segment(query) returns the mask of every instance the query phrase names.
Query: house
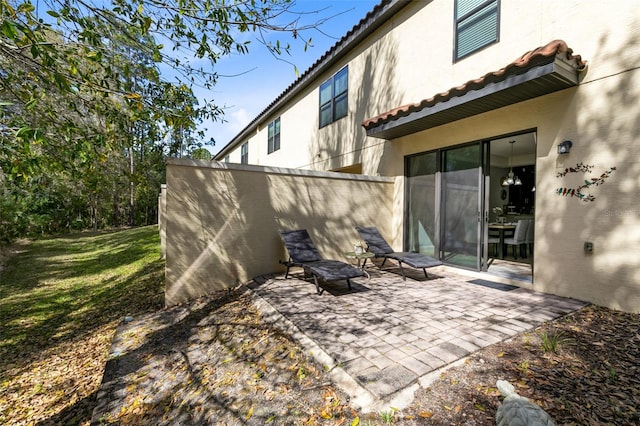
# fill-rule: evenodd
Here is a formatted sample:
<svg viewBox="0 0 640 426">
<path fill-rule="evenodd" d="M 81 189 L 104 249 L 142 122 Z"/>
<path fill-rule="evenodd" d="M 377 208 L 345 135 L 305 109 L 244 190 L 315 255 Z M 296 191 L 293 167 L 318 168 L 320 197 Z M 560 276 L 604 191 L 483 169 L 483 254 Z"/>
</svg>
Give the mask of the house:
<svg viewBox="0 0 640 426">
<path fill-rule="evenodd" d="M 167 243 L 168 294 L 177 301 L 199 294 L 197 289 L 212 271 L 226 270 L 224 279 L 246 280 L 254 272 L 268 272 L 276 253 L 282 255 L 275 230 L 279 227 L 314 227 L 328 253 L 340 256 L 337 242 L 344 246 L 352 234 L 342 236 L 339 230 L 375 223 L 398 249 L 418 251 L 437 257 L 452 266 L 487 273 L 505 256 L 515 264 L 524 261 L 532 273 L 527 284 L 535 290 L 571 297 L 626 311 L 640 312 L 640 208 L 635 196 L 640 184 L 640 66 L 640 8 L 625 0 L 602 3 L 591 0 L 556 1 L 446 0 L 416 1 L 383 0 L 267 107 L 208 163 L 180 160 L 169 162 L 167 174 L 167 205 L 183 205 L 168 216 L 168 227 L 174 226 L 174 245 L 193 239 L 200 241 L 190 257 L 170 263 L 171 244 Z M 202 212 L 228 202 L 234 212 L 209 216 L 218 223 L 189 234 L 187 221 L 202 222 Z M 496 239 L 510 241 L 502 232 L 503 222 L 530 228 L 512 245 L 495 244 Z M 231 258 L 238 256 L 256 263 L 256 268 L 240 273 Z M 251 242 L 238 245 L 237 235 L 272 230 Z M 200 267 L 213 252 L 221 263 L 204 273 Z"/>
</svg>

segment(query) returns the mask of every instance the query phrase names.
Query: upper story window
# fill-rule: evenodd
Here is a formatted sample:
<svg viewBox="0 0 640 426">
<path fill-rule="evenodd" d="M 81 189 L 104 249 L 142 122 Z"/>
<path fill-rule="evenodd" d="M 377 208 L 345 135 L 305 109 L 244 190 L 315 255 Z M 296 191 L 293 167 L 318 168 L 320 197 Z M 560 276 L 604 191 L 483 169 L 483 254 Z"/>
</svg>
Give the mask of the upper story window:
<svg viewBox="0 0 640 426">
<path fill-rule="evenodd" d="M 323 127 L 347 115 L 348 109 L 348 66 L 345 67 L 325 82 L 320 86 L 319 107 L 320 111 L 319 122 L 319 127 Z"/>
<path fill-rule="evenodd" d="M 455 0 L 455 34 L 454 61 L 459 60 L 477 51 L 482 48 L 495 42 L 499 41 L 499 22 L 500 0 Z"/>
<path fill-rule="evenodd" d="M 268 154 L 269 154 L 280 149 L 280 117 L 268 124 Z"/>
<path fill-rule="evenodd" d="M 228 155 L 227 154 L 224 158 L 224 162 L 227 163 L 229 163 L 230 159 L 230 156 Z"/>
<path fill-rule="evenodd" d="M 248 141 L 241 145 L 241 164 L 248 164 Z"/>
</svg>

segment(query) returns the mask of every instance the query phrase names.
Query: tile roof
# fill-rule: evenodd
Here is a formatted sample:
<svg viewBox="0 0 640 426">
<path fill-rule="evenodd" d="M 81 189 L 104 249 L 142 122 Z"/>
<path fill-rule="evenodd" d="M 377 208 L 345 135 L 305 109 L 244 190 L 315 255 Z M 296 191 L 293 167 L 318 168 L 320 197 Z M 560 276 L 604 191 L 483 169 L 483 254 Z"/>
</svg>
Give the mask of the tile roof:
<svg viewBox="0 0 640 426">
<path fill-rule="evenodd" d="M 551 61 L 557 56 L 563 57 L 568 61 L 573 62 L 576 69 L 581 70 L 585 68 L 586 63 L 579 54 L 574 56 L 572 51 L 563 40 L 553 40 L 547 44 L 527 52 L 503 68 L 486 74 L 479 78 L 467 82 L 460 86 L 455 87 L 414 104 L 403 105 L 372 118 L 367 119 L 362 122 L 362 126 L 368 129 L 388 122 L 435 105 L 466 94 L 471 91 L 481 89 L 492 83 L 503 81 L 509 76 L 519 74 L 534 67 Z"/>
<path fill-rule="evenodd" d="M 323 72 L 339 61 L 349 52 L 350 48 L 366 38 L 398 11 L 410 3 L 410 0 L 380 0 L 378 4 L 370 11 L 350 30 L 292 83 L 263 110 L 238 134 L 213 157 L 221 160 L 231 148 L 246 140 L 253 128 L 277 108 L 301 91 Z"/>
</svg>

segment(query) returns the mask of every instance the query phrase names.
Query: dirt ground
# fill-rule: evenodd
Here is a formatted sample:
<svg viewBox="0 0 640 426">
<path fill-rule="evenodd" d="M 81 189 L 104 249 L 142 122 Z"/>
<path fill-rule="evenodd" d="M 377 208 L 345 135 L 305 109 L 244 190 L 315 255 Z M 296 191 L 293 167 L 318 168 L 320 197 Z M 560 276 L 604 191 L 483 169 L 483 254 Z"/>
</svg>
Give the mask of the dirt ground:
<svg viewBox="0 0 640 426">
<path fill-rule="evenodd" d="M 533 331 L 521 334 L 508 341 L 488 347 L 474 354 L 463 365 L 444 372 L 436 383 L 428 388 L 419 390 L 411 407 L 399 413 L 399 417 L 405 419 L 394 424 L 495 425 L 495 414 L 501 398 L 495 387 L 497 379 L 506 379 L 515 386 L 517 392 L 535 402 L 547 411 L 557 424 L 574 425 L 636 425 L 640 423 L 640 315 L 622 313 L 595 306 L 589 306 L 562 319 L 548 323 Z M 420 417 L 427 417 L 429 422 L 417 421 Z"/>
<path fill-rule="evenodd" d="M 121 363 L 119 370 L 131 372 L 111 389 L 116 398 L 94 412 L 94 421 L 123 424 L 148 424 L 289 425 L 293 424 L 372 425 L 493 425 L 501 397 L 495 386 L 498 379 L 506 379 L 516 387 L 517 392 L 542 406 L 558 424 L 577 425 L 635 425 L 640 423 L 640 333 L 640 315 L 622 313 L 591 305 L 569 316 L 475 353 L 459 366 L 447 370 L 426 389 L 419 389 L 412 404 L 404 409 L 364 414 L 350 408 L 347 396 L 331 382 L 327 371 L 304 354 L 303 350 L 287 336 L 263 321 L 246 294 L 222 293 L 174 311 L 170 310 L 147 324 L 162 324 L 162 330 L 133 324 L 127 335 L 132 342 L 145 342 L 117 361 Z"/>
</svg>

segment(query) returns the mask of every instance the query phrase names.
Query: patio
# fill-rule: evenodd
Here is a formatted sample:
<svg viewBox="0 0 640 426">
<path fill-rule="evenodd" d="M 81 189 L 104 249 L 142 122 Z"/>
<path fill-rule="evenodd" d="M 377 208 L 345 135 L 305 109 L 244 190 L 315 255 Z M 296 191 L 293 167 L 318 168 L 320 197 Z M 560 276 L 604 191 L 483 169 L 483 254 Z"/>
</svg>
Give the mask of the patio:
<svg viewBox="0 0 640 426">
<path fill-rule="evenodd" d="M 302 274 L 285 280 L 283 275 L 262 278 L 251 284 L 255 302 L 267 320 L 275 323 L 290 333 L 323 365 L 331 370 L 334 378 L 341 388 L 350 394 L 352 404 L 366 411 L 388 405 L 400 408 L 409 403 L 418 386 L 427 386 L 442 370 L 481 348 L 507 339 L 523 331 L 532 329 L 544 322 L 563 316 L 586 305 L 582 302 L 509 285 L 497 277 L 488 277 L 443 266 L 430 269 L 429 279 L 425 279 L 421 271 L 414 271 L 403 282 L 397 269 L 367 268 L 371 279 L 354 279 L 352 291 L 342 282 L 324 284 L 325 294 L 318 296 L 312 283 L 303 280 Z"/>
</svg>

